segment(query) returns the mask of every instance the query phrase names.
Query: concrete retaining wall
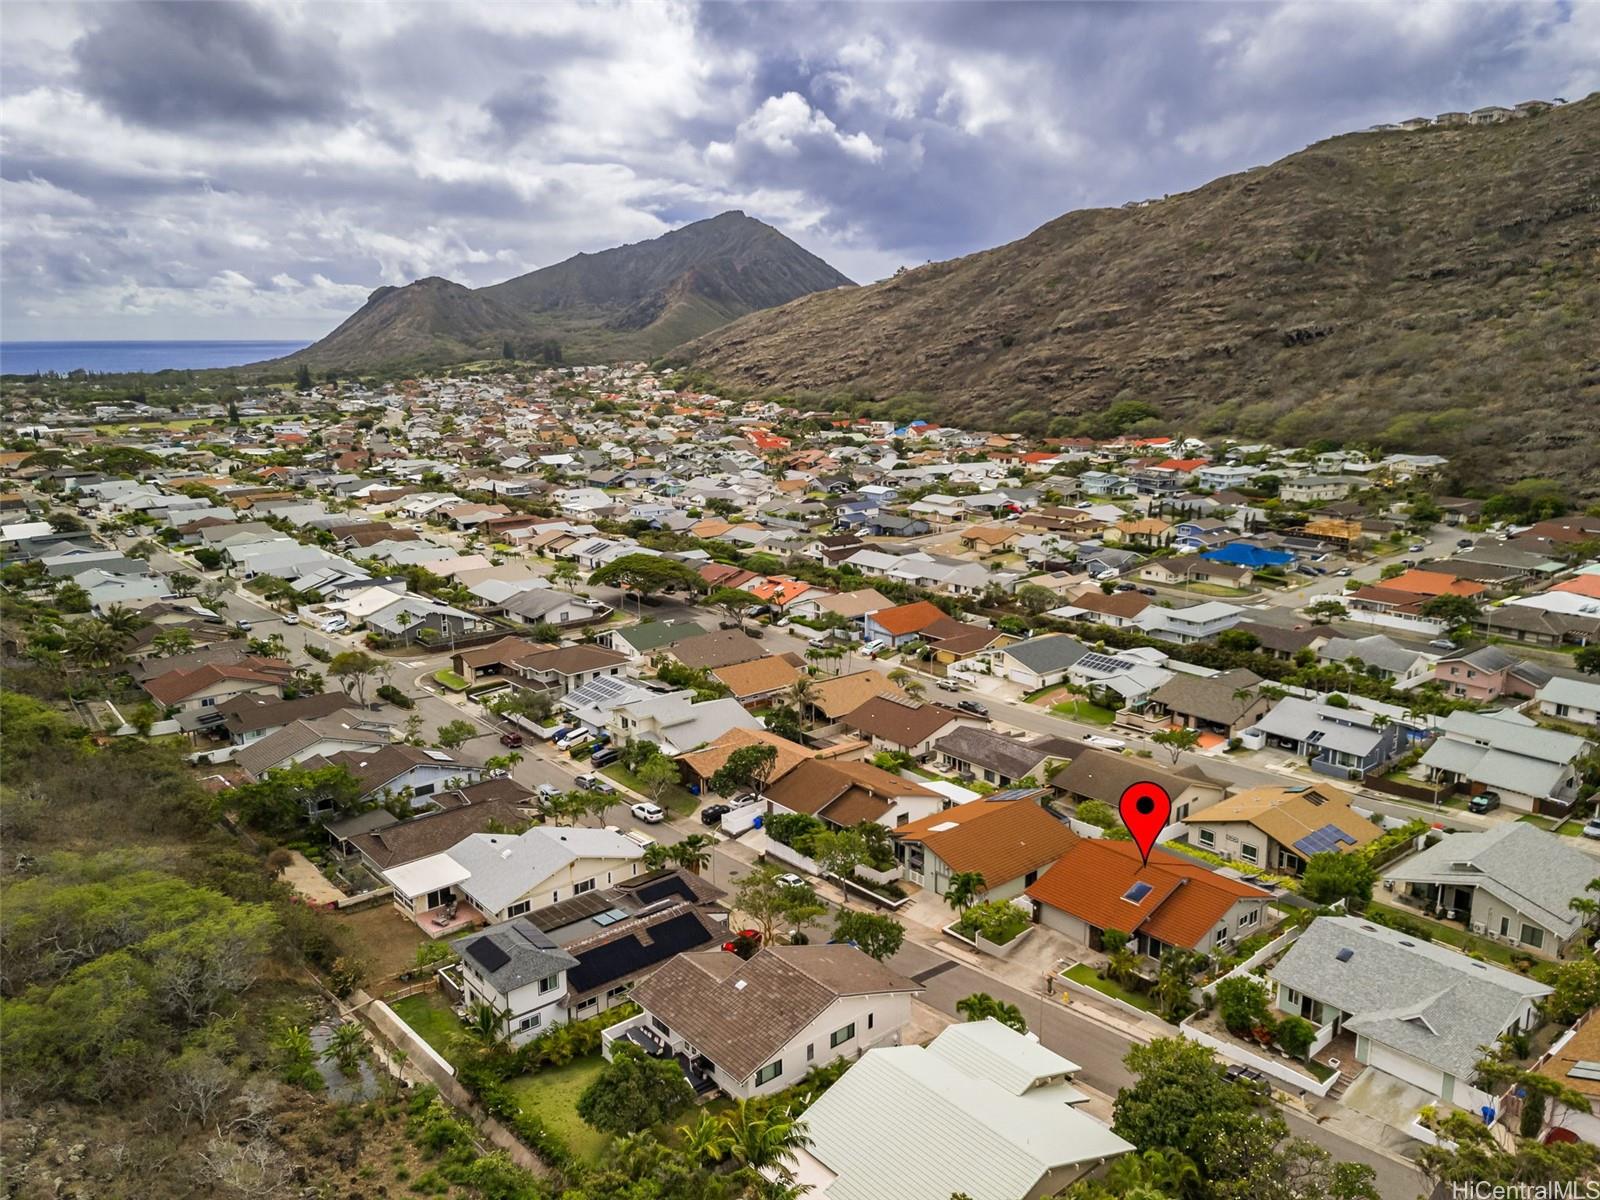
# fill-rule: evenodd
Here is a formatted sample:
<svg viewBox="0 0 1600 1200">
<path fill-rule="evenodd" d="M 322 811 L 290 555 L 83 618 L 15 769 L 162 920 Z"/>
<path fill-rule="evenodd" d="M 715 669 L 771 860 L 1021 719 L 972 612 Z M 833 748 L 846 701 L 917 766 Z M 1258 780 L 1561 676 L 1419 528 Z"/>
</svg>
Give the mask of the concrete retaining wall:
<svg viewBox="0 0 1600 1200">
<path fill-rule="evenodd" d="M 1286 1061 L 1260 1055 L 1201 1031 L 1186 1023 L 1178 1027 L 1181 1036 L 1210 1048 L 1226 1059 L 1253 1068 L 1295 1090 L 1325 1098 L 1339 1079 L 1337 1072 L 1324 1081 L 1319 1081 L 1309 1074 L 1291 1067 Z"/>
</svg>

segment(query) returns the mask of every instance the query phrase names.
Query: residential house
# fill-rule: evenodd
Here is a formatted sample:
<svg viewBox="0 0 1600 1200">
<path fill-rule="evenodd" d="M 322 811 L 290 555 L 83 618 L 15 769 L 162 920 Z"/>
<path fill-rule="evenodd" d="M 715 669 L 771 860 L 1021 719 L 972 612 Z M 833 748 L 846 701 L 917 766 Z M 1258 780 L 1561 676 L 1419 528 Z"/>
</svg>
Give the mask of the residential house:
<svg viewBox="0 0 1600 1200">
<path fill-rule="evenodd" d="M 883 641 L 891 646 L 898 647 L 923 637 L 925 631 L 940 622 L 951 620 L 944 612 L 929 601 L 920 601 L 875 611 L 863 616 L 864 638 L 869 641 Z"/>
<path fill-rule="evenodd" d="M 365 615 L 365 627 L 378 635 L 404 643 L 459 637 L 491 628 L 491 624 L 479 615 L 461 610 L 420 594 L 413 593 L 396 597 L 381 608 Z"/>
<path fill-rule="evenodd" d="M 1318 853 L 1355 851 L 1380 837 L 1382 829 L 1352 809 L 1353 795 L 1320 782 L 1314 785 L 1264 786 L 1244 790 L 1183 819 L 1190 841 L 1201 848 L 1273 873 L 1295 875 L 1302 873 L 1309 858 Z"/>
<path fill-rule="evenodd" d="M 1143 580 L 1170 587 L 1181 587 L 1191 583 L 1203 583 L 1239 589 L 1247 589 L 1253 581 L 1253 573 L 1250 567 L 1212 560 L 1198 555 L 1192 555 L 1174 558 L 1155 559 L 1139 568 L 1138 577 Z"/>
<path fill-rule="evenodd" d="M 818 756 L 818 752 L 760 728 L 750 729 L 734 727 L 703 747 L 683 752 L 676 758 L 687 783 L 699 785 L 702 793 L 709 794 L 712 790 L 710 781 L 737 749 L 752 745 L 770 745 L 777 754 L 767 778 L 769 783 L 778 780 L 802 762 Z"/>
<path fill-rule="evenodd" d="M 1587 887 L 1597 874 L 1594 858 L 1563 839 L 1529 824 L 1512 821 L 1481 832 L 1448 833 L 1428 847 L 1384 872 L 1384 887 L 1433 915 L 1467 924 L 1473 932 L 1551 959 L 1590 939 L 1589 922 L 1568 906 L 1571 899 L 1587 896 Z"/>
<path fill-rule="evenodd" d="M 1432 778 L 1495 791 L 1509 807 L 1526 812 L 1568 812 L 1578 798 L 1583 776 L 1576 763 L 1594 744 L 1577 736 L 1542 728 L 1516 711 L 1499 710 L 1482 713 L 1454 711 L 1438 721 L 1439 736 L 1419 760 Z"/>
<path fill-rule="evenodd" d="M 564 696 L 596 678 L 621 675 L 624 668 L 631 661 L 627 655 L 592 644 L 577 644 L 536 650 L 509 663 L 508 670 L 534 686 L 541 688 L 557 696 Z"/>
<path fill-rule="evenodd" d="M 1107 594 L 1097 591 L 1087 591 L 1068 603 L 1050 611 L 1047 615 L 1063 619 L 1084 621 L 1119 628 L 1138 627 L 1140 617 L 1152 604 L 1150 597 L 1130 590 Z"/>
<path fill-rule="evenodd" d="M 993 672 L 1020 685 L 1028 692 L 1063 683 L 1067 677 L 1068 670 L 1091 650 L 1075 639 L 1064 635 L 1054 635 L 1026 639 L 994 650 L 986 651 L 983 656 Z"/>
<path fill-rule="evenodd" d="M 1401 726 L 1386 717 L 1353 707 L 1342 707 L 1286 696 L 1252 728 L 1264 738 L 1267 745 L 1304 757 L 1313 771 L 1338 778 L 1351 779 L 1382 770 L 1399 752 L 1404 733 Z"/>
<path fill-rule="evenodd" d="M 1301 649 L 1310 649 L 1315 653 L 1330 637 L 1328 628 L 1311 625 L 1301 625 L 1291 628 L 1285 628 L 1260 622 L 1246 621 L 1233 626 L 1234 630 L 1255 638 L 1255 651 L 1282 660 L 1292 660 Z"/>
<path fill-rule="evenodd" d="M 1153 847 L 1146 862 L 1132 842 L 1084 837 L 1067 850 L 1025 893 L 1035 903 L 1038 922 L 1092 949 L 1101 950 L 1106 929 L 1129 934 L 1129 945 L 1139 954 L 1157 960 L 1167 947 L 1180 947 L 1202 954 L 1220 952 L 1261 929 L 1269 916 L 1270 892 L 1224 876 L 1189 858 Z"/>
<path fill-rule="evenodd" d="M 608 605 L 552 588 L 538 587 L 520 591 L 500 602 L 496 607 L 511 622 L 523 625 L 552 625 L 560 629 L 568 629 L 606 620 L 614 610 Z"/>
<path fill-rule="evenodd" d="M 323 758 L 344 751 L 378 751 L 389 744 L 393 735 L 388 728 L 369 725 L 350 719 L 351 715 L 341 712 L 325 718 L 300 718 L 280 729 L 240 747 L 210 753 L 196 760 L 210 762 L 229 761 L 253 779 L 259 780 L 270 770 L 292 766 L 312 759 Z"/>
<path fill-rule="evenodd" d="M 1142 759 L 1130 758 L 1101 749 L 1089 748 L 1072 757 L 1067 766 L 1051 777 L 1052 786 L 1076 803 L 1091 800 L 1106 804 L 1115 812 L 1126 789 L 1137 782 L 1153 782 L 1162 787 L 1171 800 L 1170 828 L 1175 832 L 1185 818 L 1220 801 L 1225 793 L 1226 785 L 1205 775 L 1195 767 L 1167 768 Z"/>
<path fill-rule="evenodd" d="M 983 720 L 937 703 L 920 703 L 911 699 L 880 695 L 874 697 L 840 719 L 846 729 L 869 742 L 874 751 L 903 752 L 920 761 L 927 758 L 937 740 L 958 727 L 984 724 Z"/>
<path fill-rule="evenodd" d="M 817 600 L 818 613 L 835 613 L 851 620 L 856 620 L 872 612 L 893 607 L 893 602 L 872 587 L 824 596 Z"/>
<path fill-rule="evenodd" d="M 617 1042 L 635 1029 L 648 1030 L 663 1054 L 682 1057 L 684 1066 L 730 1097 L 741 1100 L 774 1093 L 803 1080 L 809 1071 L 846 1056 L 858 1056 L 875 1045 L 897 1044 L 910 1018 L 910 998 L 921 986 L 848 945 L 765 946 L 747 961 L 719 949 L 679 954 L 633 988 L 631 999 L 643 1009 L 641 1015 L 605 1030 L 603 1050 L 610 1057 Z"/>
<path fill-rule="evenodd" d="M 812 681 L 812 697 L 808 712 L 826 726 L 833 725 L 875 696 L 886 696 L 907 699 L 907 694 L 896 684 L 890 681 L 884 673 L 874 668 L 868 668 L 842 675 L 814 677 Z"/>
<path fill-rule="evenodd" d="M 1418 1106 L 1443 1101 L 1473 1114 L 1497 1106 L 1498 1098 L 1473 1087 L 1484 1046 L 1495 1046 L 1501 1035 L 1529 1032 L 1541 1023 L 1535 1007 L 1553 989 L 1530 978 L 1469 957 L 1437 942 L 1426 942 L 1353 916 L 1316 918 L 1269 972 L 1280 1011 L 1312 1021 L 1319 1029 L 1312 1050 L 1321 1049 L 1342 1035 L 1353 1035 L 1352 1059 L 1416 1089 L 1410 1096 Z"/>
<path fill-rule="evenodd" d="M 1155 638 L 1182 643 L 1190 643 L 1206 640 L 1246 619 L 1249 611 L 1237 606 L 1215 601 L 1205 602 L 1184 608 L 1171 608 L 1152 604 L 1140 613 L 1135 624 Z"/>
<path fill-rule="evenodd" d="M 499 1033 L 516 1045 L 537 1037 L 567 1020 L 567 975 L 579 962 L 555 943 L 524 915 L 454 940 L 453 947 L 461 958 L 451 977 L 459 981 L 463 1004 L 486 1006 L 499 1017 Z"/>
<path fill-rule="evenodd" d="M 728 687 L 732 697 L 746 705 L 758 705 L 778 697 L 801 676 L 800 669 L 786 656 L 769 656 L 710 670 L 711 676 Z"/>
<path fill-rule="evenodd" d="M 615 744 L 620 745 L 631 739 L 654 742 L 670 757 L 712 742 L 736 728 L 751 730 L 762 728 L 761 722 L 735 699 L 727 698 L 693 702 L 693 693 L 687 689 L 652 696 L 619 705 L 612 710 L 608 730 Z"/>
<path fill-rule="evenodd" d="M 355 777 L 360 787 L 359 799 L 363 802 L 378 802 L 409 796 L 413 809 L 428 806 L 434 794 L 454 789 L 483 778 L 488 772 L 482 764 L 460 758 L 449 752 L 403 744 L 390 744 L 320 754 L 300 760 L 308 769 L 341 765 Z M 247 750 L 247 754 L 270 744 L 270 740 Z"/>
<path fill-rule="evenodd" d="M 1215 734 L 1228 739 L 1258 721 L 1272 706 L 1273 701 L 1259 691 L 1263 678 L 1243 668 L 1236 668 L 1211 677 L 1179 673 L 1150 693 L 1143 715 L 1146 719 L 1169 723 L 1205 734 Z"/>
<path fill-rule="evenodd" d="M 957 1194 L 975 1200 L 1031 1200 L 1059 1194 L 1074 1181 L 1134 1148 L 1085 1110 L 1088 1095 L 1071 1082 L 1080 1068 L 1037 1041 L 992 1019 L 948 1026 L 929 1045 L 873 1048 L 805 1111 L 808 1139 L 792 1164 L 795 1178 L 815 1200 L 945 1200 Z"/>
<path fill-rule="evenodd" d="M 1284 480 L 1280 486 L 1279 499 L 1291 503 L 1305 503 L 1310 504 L 1341 500 L 1353 491 L 1363 487 L 1361 479 L 1339 476 L 1304 475 L 1297 478 Z"/>
<path fill-rule="evenodd" d="M 1540 714 L 1586 726 L 1600 724 L 1600 683 L 1565 677 L 1553 677 L 1534 694 Z"/>
<path fill-rule="evenodd" d="M 738 629 L 720 629 L 715 631 L 675 641 L 665 648 L 666 656 L 691 669 L 711 669 L 755 660 L 766 656 L 766 651 L 757 640 Z"/>
<path fill-rule="evenodd" d="M 932 746 L 942 770 L 1004 788 L 1020 784 L 1028 778 L 1042 783 L 1047 777 L 1052 764 L 1068 762 L 1085 749 L 1078 743 L 1052 736 L 1041 736 L 1025 740 L 999 733 L 983 725 L 967 725 L 950 731 L 937 739 Z"/>
<path fill-rule="evenodd" d="M 520 834 L 486 832 L 471 834 L 445 851 L 385 870 L 384 877 L 393 889 L 393 904 L 433 937 L 479 921 L 494 924 L 527 914 L 534 906 L 550 904 L 610 885 L 639 873 L 643 852 L 638 843 L 616 831 L 580 826 L 535 826 Z"/>
<path fill-rule="evenodd" d="M 451 657 L 451 670 L 470 684 L 484 678 L 516 673 L 511 669 L 518 659 L 549 647 L 520 637 L 505 637 L 487 645 L 458 650 Z"/>
<path fill-rule="evenodd" d="M 1600 1079 L 1596 1064 L 1600 1062 L 1600 1013 L 1592 1010 L 1572 1028 L 1558 1035 L 1551 1047 L 1534 1067 L 1535 1072 L 1585 1097 L 1589 1103 L 1589 1111 L 1585 1112 L 1562 1105 L 1550 1105 L 1545 1116 L 1550 1127 L 1540 1131 L 1541 1140 L 1556 1140 L 1568 1133 L 1591 1145 L 1600 1144 Z"/>
<path fill-rule="evenodd" d="M 673 645 L 677 642 L 704 634 L 707 630 L 693 621 L 650 621 L 625 627 L 609 629 L 601 633 L 596 641 L 603 646 L 627 655 L 636 662 Z"/>
<path fill-rule="evenodd" d="M 1343 666 L 1353 666 L 1357 671 L 1408 686 L 1427 679 L 1433 674 L 1434 656 L 1398 642 L 1382 634 L 1355 639 L 1332 637 L 1316 652 L 1320 661 Z"/>
<path fill-rule="evenodd" d="M 278 700 L 287 674 L 240 664 L 216 663 L 200 666 L 188 671 L 172 671 L 146 679 L 141 686 L 155 703 L 161 706 L 186 729 L 222 724 L 224 717 L 216 708 L 237 697 L 251 695 Z"/>
<path fill-rule="evenodd" d="M 1553 678 L 1551 672 L 1530 662 L 1524 661 L 1494 645 L 1484 645 L 1472 650 L 1461 650 L 1441 656 L 1433 666 L 1432 676 L 1449 695 L 1481 703 L 1495 700 L 1503 696 L 1530 699 Z"/>
<path fill-rule="evenodd" d="M 849 828 L 869 821 L 896 830 L 941 809 L 944 797 L 929 788 L 865 762 L 811 758 L 797 764 L 779 779 L 769 781 L 763 794 L 771 809 L 812 815 L 834 828 Z"/>
<path fill-rule="evenodd" d="M 490 832 L 492 827 L 513 828 L 529 823 L 534 817 L 534 796 L 525 788 L 507 779 L 489 779 L 448 794 L 462 803 L 372 829 L 345 832 L 336 821 L 325 827 L 342 845 L 346 853 L 355 854 L 367 868 L 380 876 L 391 868 L 441 853 L 473 834 Z"/>
<path fill-rule="evenodd" d="M 1016 897 L 1035 882 L 1044 870 L 1079 840 L 1064 823 L 1035 803 L 981 800 L 938 812 L 893 830 L 906 879 L 943 896 L 952 874 L 976 872 L 985 880 L 985 898 L 1002 900 Z"/>
<path fill-rule="evenodd" d="M 298 720 L 327 718 L 345 710 L 356 708 L 356 702 L 341 690 L 287 700 L 256 694 L 240 695 L 214 708 L 221 716 L 221 726 L 233 747 L 245 746 L 277 732 Z"/>
</svg>

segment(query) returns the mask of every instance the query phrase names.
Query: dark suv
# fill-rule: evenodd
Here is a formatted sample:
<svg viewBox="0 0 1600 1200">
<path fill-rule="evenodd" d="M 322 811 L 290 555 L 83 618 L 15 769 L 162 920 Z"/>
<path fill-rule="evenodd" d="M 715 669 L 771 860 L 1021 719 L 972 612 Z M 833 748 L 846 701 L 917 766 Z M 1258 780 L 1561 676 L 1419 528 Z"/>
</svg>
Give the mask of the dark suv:
<svg viewBox="0 0 1600 1200">
<path fill-rule="evenodd" d="M 1501 806 L 1501 798 L 1497 792 L 1491 791 L 1486 791 L 1471 797 L 1468 802 L 1468 808 L 1471 813 L 1485 814 Z"/>
</svg>

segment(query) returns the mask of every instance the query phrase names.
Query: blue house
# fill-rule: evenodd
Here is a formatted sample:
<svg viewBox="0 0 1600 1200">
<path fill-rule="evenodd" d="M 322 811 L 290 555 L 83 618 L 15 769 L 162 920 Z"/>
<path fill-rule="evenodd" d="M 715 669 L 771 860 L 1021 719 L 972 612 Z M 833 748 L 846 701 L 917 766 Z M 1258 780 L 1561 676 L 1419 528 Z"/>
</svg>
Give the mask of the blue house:
<svg viewBox="0 0 1600 1200">
<path fill-rule="evenodd" d="M 1294 561 L 1294 555 L 1286 551 L 1270 549 L 1245 542 L 1233 542 L 1226 545 L 1203 551 L 1201 555 L 1204 559 L 1255 569 L 1286 566 Z"/>
</svg>

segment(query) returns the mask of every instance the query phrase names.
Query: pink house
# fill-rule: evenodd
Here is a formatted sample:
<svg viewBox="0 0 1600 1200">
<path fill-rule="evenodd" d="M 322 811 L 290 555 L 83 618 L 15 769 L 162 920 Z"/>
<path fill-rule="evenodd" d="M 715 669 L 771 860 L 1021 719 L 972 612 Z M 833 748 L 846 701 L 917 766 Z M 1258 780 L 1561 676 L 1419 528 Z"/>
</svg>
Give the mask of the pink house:
<svg viewBox="0 0 1600 1200">
<path fill-rule="evenodd" d="M 1441 658 L 1435 664 L 1433 676 L 1451 697 L 1476 701 L 1492 701 L 1501 697 L 1530 698 L 1552 678 L 1548 671 L 1517 658 L 1494 646 L 1487 645 L 1474 650 L 1459 651 Z"/>
</svg>

